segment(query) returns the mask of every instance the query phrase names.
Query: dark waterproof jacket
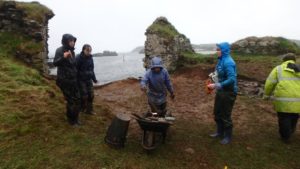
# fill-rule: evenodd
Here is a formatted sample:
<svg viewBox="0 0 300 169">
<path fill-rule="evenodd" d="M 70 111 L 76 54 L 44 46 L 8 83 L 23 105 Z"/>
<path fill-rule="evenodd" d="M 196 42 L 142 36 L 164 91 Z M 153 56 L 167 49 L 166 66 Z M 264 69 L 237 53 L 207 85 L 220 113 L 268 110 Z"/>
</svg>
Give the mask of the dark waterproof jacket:
<svg viewBox="0 0 300 169">
<path fill-rule="evenodd" d="M 78 74 L 78 80 L 83 81 L 88 81 L 93 80 L 93 82 L 97 82 L 97 80 L 94 72 L 94 68 L 93 55 L 87 56 L 86 57 L 82 51 L 81 54 L 77 55 L 76 58 L 76 62 Z"/>
<path fill-rule="evenodd" d="M 77 74 L 76 61 L 75 57 L 74 48 L 70 47 L 69 46 L 68 44 L 70 40 L 72 40 L 76 41 L 76 38 L 73 36 L 69 34 L 64 34 L 62 40 L 62 46 L 57 49 L 55 55 L 53 63 L 55 67 L 56 65 L 57 67 L 57 81 L 69 83 L 76 83 L 77 81 Z M 72 54 L 72 57 L 66 58 L 64 58 L 64 52 L 66 52 L 70 50 Z"/>
</svg>

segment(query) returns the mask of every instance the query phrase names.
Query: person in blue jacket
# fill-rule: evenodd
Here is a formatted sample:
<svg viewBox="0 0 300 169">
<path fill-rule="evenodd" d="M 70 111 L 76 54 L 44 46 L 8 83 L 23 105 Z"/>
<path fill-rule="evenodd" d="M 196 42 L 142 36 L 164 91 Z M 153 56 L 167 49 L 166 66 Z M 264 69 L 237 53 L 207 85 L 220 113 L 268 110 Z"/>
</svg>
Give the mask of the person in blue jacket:
<svg viewBox="0 0 300 169">
<path fill-rule="evenodd" d="M 216 89 L 216 94 L 215 98 L 214 111 L 215 120 L 217 127 L 216 133 L 210 135 L 211 137 L 218 138 L 216 137 L 222 138 L 221 144 L 227 144 L 231 142 L 232 136 L 232 131 L 233 125 L 231 117 L 231 113 L 236 99 L 238 87 L 237 86 L 237 77 L 236 66 L 235 62 L 230 55 L 230 44 L 226 42 L 217 44 L 217 48 L 218 62 L 215 69 L 216 69 L 218 80 L 214 83 L 207 86 L 210 89 Z"/>
<path fill-rule="evenodd" d="M 156 112 L 160 116 L 165 116 L 166 114 L 166 109 L 167 101 L 166 97 L 167 95 L 167 91 L 169 91 L 172 100 L 173 99 L 175 98 L 174 92 L 168 71 L 163 67 L 163 63 L 160 57 L 155 57 L 151 60 L 151 64 L 150 68 L 142 79 L 140 85 L 141 83 L 141 90 L 146 92 L 147 90 L 148 102 L 149 104 L 152 112 Z"/>
<path fill-rule="evenodd" d="M 94 100 L 93 82 L 98 84 L 94 71 L 94 66 L 93 57 L 91 53 L 92 51 L 91 45 L 85 44 L 82 49 L 82 52 L 78 55 L 76 57 L 76 62 L 78 74 L 78 82 L 80 91 L 81 99 L 81 111 L 87 114 L 94 114 L 93 109 L 93 98 Z"/>
</svg>

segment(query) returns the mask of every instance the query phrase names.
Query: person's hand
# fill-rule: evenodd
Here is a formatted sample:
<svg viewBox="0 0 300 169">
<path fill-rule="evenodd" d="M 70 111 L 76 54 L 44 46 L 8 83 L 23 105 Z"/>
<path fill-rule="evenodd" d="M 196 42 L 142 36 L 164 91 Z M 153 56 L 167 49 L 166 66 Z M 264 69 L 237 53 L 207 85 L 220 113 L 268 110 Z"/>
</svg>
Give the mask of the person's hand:
<svg viewBox="0 0 300 169">
<path fill-rule="evenodd" d="M 213 90 L 217 87 L 216 86 L 215 84 L 209 84 L 208 86 L 207 84 L 208 89 Z"/>
<path fill-rule="evenodd" d="M 93 82 L 97 84 L 98 82 L 98 80 L 94 80 Z"/>
<path fill-rule="evenodd" d="M 64 52 L 64 58 L 67 58 L 71 56 L 71 51 L 69 50 L 70 51 Z"/>
<path fill-rule="evenodd" d="M 175 98 L 174 92 L 173 94 L 172 92 L 170 96 L 173 101 Z"/>
<path fill-rule="evenodd" d="M 221 89 L 222 88 L 220 83 L 214 83 L 207 85 L 208 89 L 212 90 L 217 89 Z"/>
</svg>

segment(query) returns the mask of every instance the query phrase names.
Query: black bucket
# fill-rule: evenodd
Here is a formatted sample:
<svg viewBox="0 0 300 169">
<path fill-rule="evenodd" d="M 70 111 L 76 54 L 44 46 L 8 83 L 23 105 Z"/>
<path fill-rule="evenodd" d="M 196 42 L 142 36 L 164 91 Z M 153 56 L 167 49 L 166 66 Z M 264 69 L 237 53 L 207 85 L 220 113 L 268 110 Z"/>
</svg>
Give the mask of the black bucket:
<svg viewBox="0 0 300 169">
<path fill-rule="evenodd" d="M 128 129 L 130 120 L 130 116 L 123 113 L 120 113 L 116 115 L 116 116 L 113 120 L 107 131 L 105 138 L 105 143 L 114 148 L 123 148 L 125 145 Z"/>
</svg>

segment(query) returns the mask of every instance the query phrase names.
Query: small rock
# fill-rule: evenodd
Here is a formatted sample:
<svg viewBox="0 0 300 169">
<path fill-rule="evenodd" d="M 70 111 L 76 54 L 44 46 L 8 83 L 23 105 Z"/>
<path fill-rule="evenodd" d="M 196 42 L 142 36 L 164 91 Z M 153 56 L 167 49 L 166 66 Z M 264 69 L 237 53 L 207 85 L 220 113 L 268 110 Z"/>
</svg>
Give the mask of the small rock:
<svg viewBox="0 0 300 169">
<path fill-rule="evenodd" d="M 186 150 L 185 148 L 185 152 L 189 154 L 194 154 L 195 152 L 195 150 L 191 148 L 187 148 Z"/>
<path fill-rule="evenodd" d="M 254 149 L 252 147 L 248 146 L 245 148 L 249 151 L 252 151 Z"/>
</svg>

